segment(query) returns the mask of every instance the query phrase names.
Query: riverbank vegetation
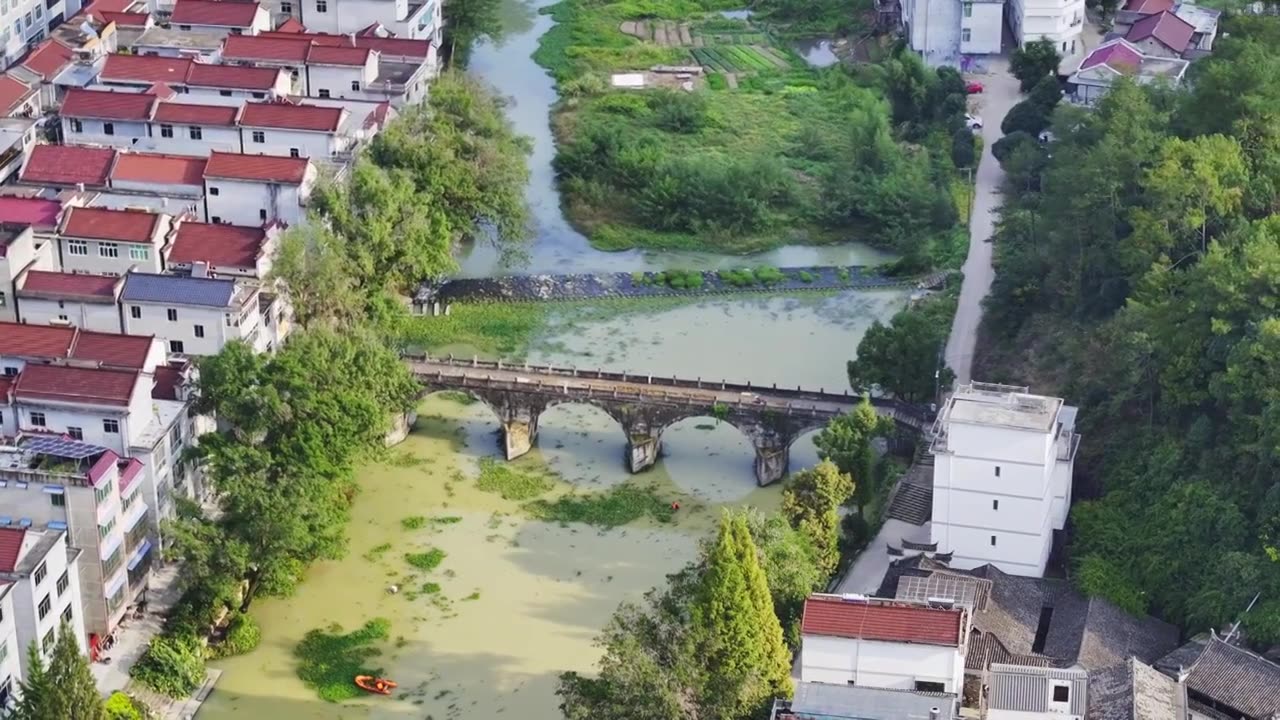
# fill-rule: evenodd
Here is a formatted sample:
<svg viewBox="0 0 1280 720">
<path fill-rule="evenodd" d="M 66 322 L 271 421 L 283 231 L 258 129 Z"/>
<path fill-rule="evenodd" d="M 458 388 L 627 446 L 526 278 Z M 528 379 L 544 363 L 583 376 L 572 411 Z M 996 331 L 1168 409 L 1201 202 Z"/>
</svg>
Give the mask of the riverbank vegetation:
<svg viewBox="0 0 1280 720">
<path fill-rule="evenodd" d="M 964 126 L 965 88 L 957 72 L 928 70 L 910 53 L 899 53 L 884 63 L 856 70 L 810 68 L 790 50 L 772 43 L 761 28 L 718 15 L 734 3 L 712 0 L 650 3 L 563 1 L 550 9 L 557 23 L 544 37 L 535 58 L 557 78 L 563 98 L 553 117 L 559 152 L 555 162 L 568 216 L 601 249 L 641 247 L 745 253 L 789 242 L 815 243 L 862 239 L 900 253 L 913 268 L 931 267 L 937 254 L 952 258 L 957 216 L 948 190 L 957 173 L 952 158 L 953 135 Z M 609 90 L 609 73 L 646 70 L 652 66 L 700 64 L 715 72 L 714 89 L 674 90 Z M 773 23 L 827 23 L 838 14 L 850 22 L 847 2 L 797 3 L 779 0 L 760 9 Z M 725 38 L 754 40 L 748 47 L 779 62 L 751 61 L 732 45 L 725 46 L 743 67 L 721 67 L 706 57 Z M 623 31 L 661 21 L 667 29 L 660 38 L 645 39 Z M 725 23 L 742 25 L 734 33 L 723 29 Z"/>
<path fill-rule="evenodd" d="M 1270 109 L 1280 103 L 1280 18 L 1239 17 L 1228 20 L 1213 56 L 1192 66 L 1193 82 L 1180 92 L 1119 82 L 1092 113 L 1060 106 L 1053 117 L 1054 141 L 1045 149 L 1027 145 L 1004 159 L 1009 176 L 996 239 L 997 263 L 976 376 L 1030 385 L 1080 406 L 1081 446 L 1067 572 L 1084 591 L 1105 596 L 1133 612 L 1150 612 L 1181 626 L 1186 634 L 1241 621 L 1245 638 L 1262 648 L 1280 641 L 1280 471 L 1276 451 L 1280 428 L 1280 328 L 1275 309 L 1280 303 L 1279 133 Z"/>
</svg>

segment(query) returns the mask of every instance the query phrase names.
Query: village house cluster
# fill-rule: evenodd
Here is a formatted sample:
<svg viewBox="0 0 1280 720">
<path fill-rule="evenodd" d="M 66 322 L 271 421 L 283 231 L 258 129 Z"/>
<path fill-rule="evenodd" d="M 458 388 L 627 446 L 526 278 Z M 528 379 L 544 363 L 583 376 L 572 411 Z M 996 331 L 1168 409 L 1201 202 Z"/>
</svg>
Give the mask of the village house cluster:
<svg viewBox="0 0 1280 720">
<path fill-rule="evenodd" d="M 1080 437 L 1075 431 L 1076 409 L 1055 398 L 1031 394 L 1025 387 L 973 383 L 957 387 L 939 412 L 931 449 L 933 477 L 920 482 L 927 509 L 907 507 L 919 499 L 895 500 L 889 516 L 914 517 L 927 531 L 928 543 L 905 540 L 884 550 L 893 559 L 874 593 L 814 594 L 805 602 L 794 699 L 776 701 L 772 720 L 951 720 L 962 717 L 995 720 L 1273 720 L 1280 715 L 1280 665 L 1238 646 L 1239 637 L 1228 628 L 1181 642 L 1179 629 L 1154 618 L 1133 616 L 1104 599 L 1084 597 L 1065 579 L 1044 577 L 1047 561 L 1070 506 L 1073 464 Z"/>
<path fill-rule="evenodd" d="M 269 353 L 289 335 L 292 314 L 286 297 L 268 276 L 281 233 L 305 221 L 309 196 L 320 178 L 342 179 L 356 152 L 408 106 L 423 101 L 436 74 L 442 21 L 440 0 L 273 0 L 266 3 L 200 0 L 98 0 L 83 8 L 78 0 L 4 3 L 0 19 L 0 48 L 6 69 L 0 76 L 0 552 L 0 708 L 9 706 L 26 670 L 28 646 L 48 653 L 64 620 L 91 656 L 147 596 L 150 571 L 165 541 L 161 522 L 173 516 L 177 499 L 206 500 L 199 471 L 183 460 L 183 450 L 214 423 L 191 412 L 192 357 L 213 354 L 233 340 Z"/>
</svg>

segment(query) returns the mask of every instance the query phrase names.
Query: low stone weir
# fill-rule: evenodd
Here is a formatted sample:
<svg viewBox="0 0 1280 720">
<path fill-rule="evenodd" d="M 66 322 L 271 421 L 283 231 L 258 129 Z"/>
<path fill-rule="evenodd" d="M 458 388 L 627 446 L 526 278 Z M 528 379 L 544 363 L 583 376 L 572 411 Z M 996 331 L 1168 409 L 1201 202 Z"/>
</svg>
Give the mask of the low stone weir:
<svg viewBox="0 0 1280 720">
<path fill-rule="evenodd" d="M 515 275 L 489 278 L 457 279 L 422 283 L 413 300 L 418 312 L 438 312 L 455 301 L 523 302 L 594 299 L 616 297 L 649 297 L 715 295 L 735 293 L 767 292 L 771 293 L 821 290 L 933 287 L 945 280 L 945 274 L 940 273 L 923 278 L 890 277 L 864 266 L 810 266 L 758 269 L 749 275 L 741 271 L 672 271 L 660 272 Z"/>
</svg>

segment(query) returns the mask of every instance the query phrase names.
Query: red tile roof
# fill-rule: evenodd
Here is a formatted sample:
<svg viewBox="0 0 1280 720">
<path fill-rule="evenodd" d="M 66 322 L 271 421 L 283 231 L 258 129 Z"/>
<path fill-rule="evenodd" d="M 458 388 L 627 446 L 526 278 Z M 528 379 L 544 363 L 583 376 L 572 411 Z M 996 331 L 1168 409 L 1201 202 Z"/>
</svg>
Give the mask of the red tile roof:
<svg viewBox="0 0 1280 720">
<path fill-rule="evenodd" d="M 100 15 L 104 22 L 113 22 L 118 26 L 145 27 L 150 17 L 149 13 L 142 12 L 126 12 L 104 11 L 94 11 L 94 14 Z"/>
<path fill-rule="evenodd" d="M 25 279 L 18 291 L 19 296 L 37 296 L 58 299 L 64 298 L 96 302 L 114 303 L 121 278 L 117 277 L 30 270 L 25 275 Z"/>
<path fill-rule="evenodd" d="M 963 610 L 922 607 L 882 601 L 846 600 L 836 596 L 811 596 L 805 603 L 802 625 L 802 634 L 892 642 L 933 644 L 955 647 L 960 646 L 963 621 Z"/>
<path fill-rule="evenodd" d="M 26 530 L 22 528 L 6 528 L 0 528 L 0 572 L 12 573 L 16 569 L 21 553 L 26 534 Z"/>
<path fill-rule="evenodd" d="M 36 198 L 0 197 L 0 222 L 11 222 L 29 225 L 41 230 L 51 230 L 57 228 L 58 218 L 62 210 L 62 205 L 59 201 Z"/>
<path fill-rule="evenodd" d="M 81 330 L 76 337 L 69 356 L 74 359 L 95 362 L 105 367 L 145 369 L 155 336 L 125 335 Z"/>
<path fill-rule="evenodd" d="M 265 91 L 274 88 L 284 69 L 227 65 L 197 64 L 192 65 L 186 79 L 187 85 L 255 91 Z M 217 4 L 240 4 L 231 0 Z"/>
<path fill-rule="evenodd" d="M 274 30 L 279 33 L 306 33 L 306 28 L 297 18 L 290 16 L 278 25 Z"/>
<path fill-rule="evenodd" d="M 0 114 L 8 115 L 21 103 L 36 91 L 7 73 L 0 76 Z"/>
<path fill-rule="evenodd" d="M 266 238 L 266 231 L 262 228 L 194 222 L 184 222 L 179 227 L 168 258 L 170 263 L 184 263 L 205 262 L 215 266 L 242 268 L 254 268 Z"/>
<path fill-rule="evenodd" d="M 158 365 L 153 372 L 153 385 L 151 394 L 153 399 L 179 400 L 179 389 L 184 381 L 182 369 L 168 365 Z"/>
<path fill-rule="evenodd" d="M 308 158 L 296 158 L 280 156 L 236 154 L 213 151 L 210 155 L 205 174 L 205 178 L 215 178 L 279 183 L 300 184 L 305 178 L 309 162 Z"/>
<path fill-rule="evenodd" d="M 364 66 L 373 50 L 367 47 L 346 47 L 313 45 L 307 55 L 306 62 L 310 64 L 316 64 L 350 66 Z"/>
<path fill-rule="evenodd" d="M 387 38 L 363 36 L 333 35 L 318 33 L 300 33 L 275 31 L 260 33 L 258 37 L 291 38 L 305 37 L 318 45 L 333 47 L 356 47 L 377 50 L 385 56 L 409 57 L 425 60 L 430 54 L 430 41 L 401 38 Z"/>
<path fill-rule="evenodd" d="M 153 95 L 147 94 L 69 88 L 59 112 L 66 117 L 142 121 L 149 119 L 156 99 Z"/>
<path fill-rule="evenodd" d="M 1171 50 L 1180 54 L 1186 51 L 1190 44 L 1195 31 L 1195 27 L 1167 10 L 1143 18 L 1134 24 L 1124 38 L 1134 43 L 1153 38 Z"/>
<path fill-rule="evenodd" d="M 175 24 L 190 25 L 209 25 L 223 27 L 251 27 L 259 9 L 259 4 L 248 2 L 210 0 L 177 0 L 172 13 L 171 22 Z"/>
<path fill-rule="evenodd" d="M 178 185 L 203 185 L 203 175 L 207 160 L 201 157 L 126 153 L 121 152 L 118 156 L 115 166 L 111 174 L 112 181 L 117 180 Z"/>
<path fill-rule="evenodd" d="M 143 243 L 152 243 L 161 216 L 155 213 L 133 210 L 114 210 L 102 208 L 73 207 L 67 213 L 62 225 L 61 234 L 72 237 L 124 242 Z"/>
<path fill-rule="evenodd" d="M 21 66 L 39 75 L 45 80 L 50 80 L 71 63 L 73 55 L 71 49 L 49 38 L 38 46 L 20 63 Z"/>
<path fill-rule="evenodd" d="M 341 107 L 325 107 L 278 102 L 268 103 L 251 103 L 244 105 L 240 121 L 241 126 L 309 131 L 336 132 L 341 124 L 344 111 Z"/>
<path fill-rule="evenodd" d="M 191 125 L 214 126 L 221 126 L 234 127 L 240 108 L 229 106 L 208 105 L 165 102 L 157 105 L 152 118 L 153 122 Z"/>
<path fill-rule="evenodd" d="M 117 467 L 119 476 L 118 489 L 121 494 L 125 493 L 142 474 L 143 464 L 136 458 L 130 458 L 120 462 L 125 466 L 121 469 L 118 463 Z"/>
<path fill-rule="evenodd" d="M 117 464 L 120 458 L 112 451 L 108 450 L 99 457 L 99 458 L 90 468 L 87 474 L 93 487 L 97 488 L 102 484 L 101 481 L 108 476 L 108 471 L 117 468 Z"/>
<path fill-rule="evenodd" d="M 158 56 L 109 54 L 99 76 L 99 82 L 111 82 L 150 83 L 161 82 L 182 84 L 194 62 L 187 58 L 168 58 Z"/>
<path fill-rule="evenodd" d="M 67 358 L 76 332 L 75 328 L 29 325 L 3 321 L 0 325 L 0 355 L 24 357 L 53 358 Z"/>
<path fill-rule="evenodd" d="M 311 42 L 304 38 L 289 38 L 240 35 L 228 35 L 224 42 L 222 53 L 223 59 L 285 62 L 301 65 L 306 59 Z"/>
<path fill-rule="evenodd" d="M 103 12 L 123 12 L 130 9 L 138 0 L 95 0 L 88 4 L 84 11 L 90 13 L 99 14 Z"/>
<path fill-rule="evenodd" d="M 1175 0 L 1131 0 L 1122 8 L 1126 11 L 1146 15 L 1153 14 L 1168 10 L 1172 10 L 1175 4 Z"/>
<path fill-rule="evenodd" d="M 20 399 L 31 399 L 64 402 L 80 402 L 98 404 L 127 406 L 141 373 L 136 370 L 114 370 L 53 365 L 27 364 L 20 374 L 15 389 L 15 396 Z"/>
<path fill-rule="evenodd" d="M 1105 65 L 1119 72 L 1133 72 L 1141 65 L 1142 57 L 1133 47 L 1122 41 L 1114 41 L 1112 44 L 1101 46 L 1088 55 L 1080 65 L 1081 70 L 1089 69 L 1098 66 Z"/>
<path fill-rule="evenodd" d="M 89 186 L 106 186 L 116 152 L 112 149 L 43 144 L 34 146 L 20 176 L 21 182 L 35 184 L 72 185 L 83 183 Z"/>
</svg>

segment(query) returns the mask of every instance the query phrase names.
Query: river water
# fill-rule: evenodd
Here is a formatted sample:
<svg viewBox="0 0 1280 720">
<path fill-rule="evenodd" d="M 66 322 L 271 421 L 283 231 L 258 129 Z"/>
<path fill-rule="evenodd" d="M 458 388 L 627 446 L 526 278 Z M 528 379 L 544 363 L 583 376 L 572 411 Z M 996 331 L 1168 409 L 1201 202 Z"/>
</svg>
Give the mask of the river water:
<svg viewBox="0 0 1280 720">
<path fill-rule="evenodd" d="M 386 463 L 363 467 L 349 531 L 350 549 L 345 559 L 316 563 L 294 597 L 257 601 L 252 610 L 263 628 L 263 643 L 251 654 L 214 663 L 225 672 L 198 720 L 494 719 L 559 720 L 555 678 L 566 670 L 590 672 L 600 653 L 592 642 L 620 601 L 635 600 L 689 561 L 722 508 L 747 504 L 771 511 L 779 505 L 780 487 L 757 488 L 752 470 L 753 450 L 738 430 L 709 418 L 688 419 L 669 428 L 663 438 L 664 457 L 639 479 L 682 504 L 674 524 L 641 522 L 608 531 L 530 520 L 517 505 L 475 486 L 480 459 L 497 456 L 496 422 L 488 408 L 435 395 L 425 401 L 415 430 Z M 872 320 L 887 318 L 906 303 L 900 290 L 785 297 L 714 297 L 660 310 L 553 314 L 546 330 L 530 345 L 529 360 L 649 373 L 784 384 L 838 390 L 847 387 L 844 365 Z M 550 21 L 528 5 L 506 5 L 511 31 L 503 42 L 478 49 L 473 69 L 515 99 L 510 112 L 519 129 L 536 139 L 529 196 L 538 228 L 527 269 L 576 271 L 667 266 L 677 258 L 663 253 L 604 254 L 593 250 L 562 220 L 549 164 L 553 150 L 546 115 L 554 96 L 548 77 L 527 58 Z M 324 703 L 296 677 L 292 650 L 307 631 L 337 623 L 350 631 L 375 616 L 391 620 L 391 639 L 371 664 L 399 683 L 399 695 Z M 625 439 L 616 422 L 592 407 L 567 405 L 543 413 L 536 448 L 517 464 L 552 471 L 561 478 L 558 491 L 602 489 L 630 480 L 622 461 Z M 760 261 L 783 265 L 872 262 L 875 253 L 857 248 L 783 248 Z M 438 569 L 414 578 L 402 555 L 432 547 L 448 553 Z M 792 468 L 810 466 L 818 459 L 809 435 L 793 446 Z M 407 516 L 458 517 L 458 523 L 406 530 L 399 521 Z M 427 579 L 442 586 L 438 595 L 388 594 L 388 584 L 416 587 Z M 480 251 L 466 260 L 472 273 L 493 272 L 495 258 Z M 713 266 L 733 260 L 712 256 L 679 256 L 681 266 Z M 386 544 L 391 550 L 367 558 L 371 550 Z"/>
</svg>

